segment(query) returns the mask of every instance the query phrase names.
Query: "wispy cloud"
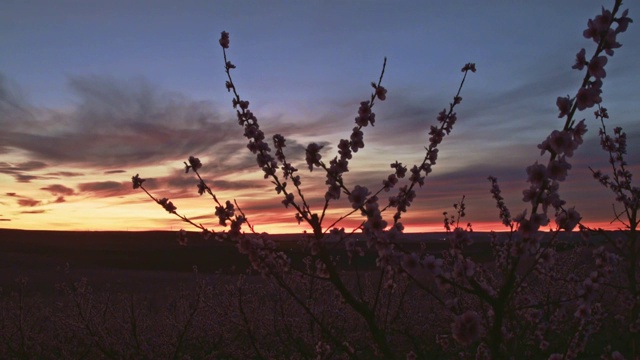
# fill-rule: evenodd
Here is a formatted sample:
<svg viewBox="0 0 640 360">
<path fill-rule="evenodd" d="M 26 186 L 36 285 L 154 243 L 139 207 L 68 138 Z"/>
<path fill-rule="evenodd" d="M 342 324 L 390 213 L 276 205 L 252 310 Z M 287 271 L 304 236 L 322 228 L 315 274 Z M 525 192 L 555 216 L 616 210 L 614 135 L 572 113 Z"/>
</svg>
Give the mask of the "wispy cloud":
<svg viewBox="0 0 640 360">
<path fill-rule="evenodd" d="M 34 199 L 28 198 L 21 198 L 17 200 L 18 205 L 24 207 L 34 207 L 38 205 L 42 204 L 42 201 Z"/>
<path fill-rule="evenodd" d="M 33 180 L 42 178 L 41 176 L 29 174 L 31 172 L 47 168 L 48 165 L 46 163 L 39 161 L 28 161 L 25 162 L 14 164 L 6 162 L 0 162 L 0 174 L 6 174 L 14 177 L 18 182 L 23 183 L 27 183 Z"/>
<path fill-rule="evenodd" d="M 48 177 L 53 178 L 71 178 L 86 175 L 80 172 L 63 171 L 59 171 L 57 172 L 51 172 L 44 174 Z"/>
<path fill-rule="evenodd" d="M 40 190 L 44 190 L 50 192 L 53 196 L 59 195 L 63 195 L 70 196 L 75 194 L 75 192 L 73 189 L 60 184 L 54 184 L 41 188 L 40 189 Z"/>
<path fill-rule="evenodd" d="M 66 200 L 63 196 L 59 196 L 54 200 L 49 203 L 62 203 L 66 202 Z"/>
<path fill-rule="evenodd" d="M 206 153 L 219 148 L 233 153 L 244 146 L 230 141 L 226 135 L 230 124 L 217 114 L 211 103 L 189 100 L 181 95 L 160 90 L 144 80 L 121 81 L 106 77 L 94 76 L 77 76 L 69 78 L 69 85 L 79 100 L 76 107 L 65 111 L 36 109 L 28 105 L 20 105 L 29 108 L 37 115 L 40 126 L 24 126 L 24 114 L 7 105 L 1 109 L 2 126 L 0 130 L 0 141 L 4 146 L 25 151 L 39 160 L 17 165 L 0 163 L 0 171 L 18 176 L 21 172 L 45 168 L 45 161 L 61 164 L 82 165 L 109 171 L 116 167 L 132 168 L 161 163 L 168 160 L 182 160 L 192 154 Z M 11 98 L 9 88 L 0 88 L 7 98 Z M 33 179 L 22 178 L 22 182 Z"/>
<path fill-rule="evenodd" d="M 57 186 L 53 186 L 52 189 L 43 188 L 42 190 L 46 190 L 52 193 L 52 195 L 57 196 L 51 200 L 40 200 L 27 196 L 17 194 L 13 192 L 5 193 L 6 196 L 16 199 L 16 203 L 21 207 L 33 207 L 50 204 L 56 204 L 66 202 L 66 200 L 63 194 L 73 190 L 65 187 L 59 188 Z M 74 192 L 68 195 L 76 194 Z"/>
<path fill-rule="evenodd" d="M 48 212 L 48 210 L 31 210 L 29 211 L 22 211 L 19 213 L 24 214 L 42 214 Z"/>
<path fill-rule="evenodd" d="M 78 184 L 78 194 L 89 195 L 96 197 L 107 197 L 120 196 L 128 194 L 131 194 L 131 187 L 130 183 L 126 182 L 107 181 L 95 182 L 82 183 Z"/>
</svg>

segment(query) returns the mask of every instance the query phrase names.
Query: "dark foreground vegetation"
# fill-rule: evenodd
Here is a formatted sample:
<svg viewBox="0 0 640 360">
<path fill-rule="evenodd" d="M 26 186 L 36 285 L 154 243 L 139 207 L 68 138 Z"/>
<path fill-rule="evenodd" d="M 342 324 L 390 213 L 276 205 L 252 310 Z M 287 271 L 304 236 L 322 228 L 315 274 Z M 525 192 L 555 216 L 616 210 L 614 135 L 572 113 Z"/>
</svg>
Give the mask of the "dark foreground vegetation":
<svg viewBox="0 0 640 360">
<path fill-rule="evenodd" d="M 233 244 L 204 239 L 199 233 L 187 233 L 189 246 L 180 246 L 176 241 L 176 233 L 167 231 L 143 231 L 139 232 L 111 231 L 51 231 L 0 229 L 0 255 L 3 260 L 0 265 L 4 272 L 16 275 L 20 271 L 39 269 L 47 270 L 68 265 L 77 269 L 113 269 L 163 271 L 183 273 L 192 272 L 195 265 L 200 273 L 216 273 L 235 274 L 246 273 L 250 268 L 249 260 Z M 436 255 L 448 249 L 449 245 L 445 239 L 446 232 L 436 233 L 406 234 L 405 249 L 419 249 L 422 243 L 427 248 L 429 253 Z M 305 247 L 303 237 L 298 234 L 278 234 L 269 236 L 278 244 L 279 249 L 290 253 L 294 259 L 300 261 Z M 473 234 L 474 243 L 467 248 L 468 253 L 481 260 L 489 260 L 491 256 L 489 233 L 477 232 Z M 363 270 L 375 270 L 375 250 L 365 250 L 363 257 L 355 257 L 352 262 L 357 262 Z M 349 267 L 347 250 L 340 246 L 336 246 L 331 254 L 348 269 Z M 563 238 L 576 240 L 572 243 L 578 244 L 584 241 L 579 234 L 563 234 Z M 588 242 L 595 244 L 603 241 L 598 237 L 592 237 Z"/>
<path fill-rule="evenodd" d="M 323 342 L 320 328 L 282 289 L 251 270 L 246 258 L 232 245 L 204 239 L 197 233 L 189 234 L 191 244 L 186 247 L 178 245 L 174 232 L 68 232 L 3 230 L 0 234 L 0 357 L 10 359 L 106 358 L 121 359 L 174 359 L 317 358 L 345 358 Z M 396 287 L 404 299 L 380 299 L 394 312 L 390 324 L 401 324 L 409 334 L 394 341 L 402 354 L 408 349 L 419 350 L 419 358 L 448 359 L 457 345 L 450 337 L 450 319 L 431 298 L 423 296 L 411 282 L 398 281 Z M 293 288 L 307 299 L 332 330 L 344 337 L 361 359 L 377 356 L 368 336 L 366 327 L 336 295 L 327 282 L 309 283 L 292 275 L 288 280 Z M 376 287 L 380 273 L 375 264 L 376 253 L 369 252 L 341 270 L 348 283 L 370 293 Z M 568 265 L 578 269 L 591 267 L 590 254 L 599 239 L 584 241 L 578 233 L 566 235 L 567 248 L 563 251 Z M 435 254 L 445 252 L 448 246 L 441 233 L 428 234 L 410 234 L 406 244 L 410 248 L 428 247 Z M 487 233 L 476 233 L 468 252 L 481 263 L 492 259 Z M 294 258 L 303 248 L 296 235 L 274 235 L 280 247 Z M 335 249 L 334 257 L 347 259 L 346 252 Z M 605 335 L 596 342 L 598 349 L 610 338 Z"/>
</svg>

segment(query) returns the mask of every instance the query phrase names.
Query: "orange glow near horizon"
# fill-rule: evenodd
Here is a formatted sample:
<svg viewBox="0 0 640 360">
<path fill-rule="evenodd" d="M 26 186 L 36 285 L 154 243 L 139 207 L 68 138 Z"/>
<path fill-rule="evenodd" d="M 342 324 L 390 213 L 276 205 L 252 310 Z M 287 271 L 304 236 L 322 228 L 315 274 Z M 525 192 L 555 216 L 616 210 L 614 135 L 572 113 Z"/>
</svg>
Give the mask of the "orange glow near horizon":
<svg viewBox="0 0 640 360">
<path fill-rule="evenodd" d="M 156 216 L 152 217 L 138 216 L 125 221 L 113 219 L 107 217 L 92 223 L 81 218 L 64 223 L 56 217 L 52 217 L 45 227 L 42 222 L 25 222 L 18 226 L 14 226 L 9 222 L 0 223 L 0 229 L 42 230 L 65 231 L 176 231 L 180 229 L 197 232 L 199 230 L 175 217 L 171 217 L 167 214 L 166 219 L 160 219 Z M 294 222 L 281 222 L 268 224 L 252 223 L 257 233 L 280 234 L 302 234 L 305 230 L 311 233 L 311 228 L 303 223 L 299 225 Z M 436 233 L 445 231 L 442 223 L 432 223 L 430 224 L 409 224 L 405 226 L 404 233 Z M 479 222 L 471 224 L 475 232 L 506 232 L 510 230 L 499 222 Z M 621 228 L 609 222 L 590 222 L 582 224 L 592 229 L 617 230 Z M 338 227 L 345 227 L 345 231 L 350 231 L 360 223 L 353 218 L 338 225 Z M 217 232 L 226 230 L 216 224 L 206 227 Z M 542 232 L 554 231 L 552 227 L 541 228 Z M 250 233 L 249 228 L 245 225 L 243 229 L 245 233 Z M 202 222 L 211 225 L 212 221 Z M 555 225 L 552 221 L 550 225 Z"/>
<path fill-rule="evenodd" d="M 176 231 L 183 228 L 189 231 L 196 231 L 192 226 L 169 214 L 151 200 L 140 190 L 133 190 L 130 182 L 131 174 L 124 171 L 110 172 L 63 167 L 55 169 L 58 174 L 64 172 L 78 174 L 71 177 L 56 175 L 46 169 L 31 171 L 38 181 L 18 183 L 9 175 L 0 174 L 1 195 L 0 204 L 0 228 L 34 230 L 93 231 Z M 259 172 L 246 172 L 235 176 L 219 177 L 219 181 L 226 181 L 226 185 L 220 183 L 216 194 L 221 201 L 237 199 L 256 231 L 274 234 L 285 234 L 311 232 L 311 228 L 305 224 L 298 224 L 294 218 L 295 210 L 283 208 L 281 196 L 275 194 L 271 185 L 263 179 Z M 148 189 L 156 198 L 167 197 L 178 207 L 179 213 L 214 231 L 223 231 L 214 214 L 214 204 L 209 197 L 196 195 L 196 182 L 192 174 L 186 174 L 173 163 L 169 165 L 139 168 L 139 173 L 149 179 Z M 434 177 L 427 192 L 420 196 L 401 220 L 407 233 L 443 232 L 442 209 L 448 209 L 454 200 L 446 193 L 452 184 Z M 491 199 L 483 189 L 470 193 L 467 189 L 468 216 L 460 223 L 464 225 L 470 220 L 475 231 L 509 231 L 506 227 L 494 219 L 498 213 Z M 351 210 L 345 198 L 331 204 L 322 225 L 327 226 Z M 615 230 L 619 228 L 618 224 L 601 220 L 603 216 L 585 218 L 587 227 Z M 363 218 L 357 213 L 339 222 L 336 226 L 350 231 L 362 224 Z M 307 199 L 323 199 L 324 187 L 309 179 Z M 393 213 L 387 212 L 382 216 L 390 223 Z M 244 182 L 247 188 L 234 188 L 239 182 Z M 312 208 L 321 209 L 323 204 L 311 203 Z M 17 158 L 24 164 L 28 163 L 26 158 Z M 245 224 L 244 232 L 250 231 Z"/>
</svg>

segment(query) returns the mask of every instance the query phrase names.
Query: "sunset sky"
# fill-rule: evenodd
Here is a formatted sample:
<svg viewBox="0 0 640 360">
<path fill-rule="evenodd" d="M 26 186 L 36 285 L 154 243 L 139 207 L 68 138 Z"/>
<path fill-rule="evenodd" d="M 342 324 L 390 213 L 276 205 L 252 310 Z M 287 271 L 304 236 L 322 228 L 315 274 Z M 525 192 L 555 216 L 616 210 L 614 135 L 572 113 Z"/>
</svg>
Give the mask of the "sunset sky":
<svg viewBox="0 0 640 360">
<path fill-rule="evenodd" d="M 176 230 L 185 226 L 132 186 L 130 178 L 138 172 L 153 195 L 171 199 L 181 213 L 217 229 L 212 200 L 197 195 L 197 179 L 184 172 L 183 162 L 192 154 L 203 160 L 203 174 L 221 201 L 236 199 L 258 231 L 300 232 L 292 209 L 285 209 L 270 182 L 265 180 L 246 144 L 227 91 L 219 38 L 222 29 L 231 33 L 230 59 L 238 68 L 232 73 L 239 92 L 250 104 L 268 138 L 279 132 L 287 138 L 287 155 L 301 170 L 305 193 L 320 212 L 325 188 L 321 171 L 305 172 L 303 148 L 312 141 L 324 144 L 323 159 L 327 162 L 337 154 L 337 141 L 350 135 L 360 101 L 368 99 L 372 81 L 377 81 L 385 55 L 389 59 L 383 83 L 388 90 L 387 101 L 375 103 L 376 126 L 365 130 L 365 148 L 356 154 L 345 180 L 351 189 L 358 183 L 376 191 L 392 169 L 388 165 L 396 160 L 410 166 L 422 160 L 430 126 L 456 92 L 464 63 L 475 62 L 479 72 L 467 76 L 455 129 L 440 147 L 440 158 L 403 222 L 409 231 L 442 231 L 442 213 L 465 194 L 467 201 L 467 219 L 478 230 L 502 230 L 486 176 L 497 176 L 513 215 L 525 209 L 521 191 L 527 187 L 525 167 L 542 159 L 536 146 L 553 130 L 562 127 L 555 104 L 557 96 L 575 95 L 584 73 L 571 69 L 577 52 L 584 47 L 590 57 L 596 44 L 582 37 L 588 19 L 599 13 L 601 4 L 611 8 L 613 1 L 572 0 L 514 1 L 380 1 L 376 0 L 286 1 L 127 1 L 1 1 L 0 5 L 0 228 L 74 230 Z M 621 125 L 628 133 L 630 167 L 640 176 L 640 107 L 639 82 L 640 37 L 637 2 L 627 1 L 634 22 L 618 39 L 623 45 L 607 63 L 602 105 L 610 109 L 609 129 Z M 587 224 L 607 225 L 612 218 L 613 195 L 591 178 L 587 165 L 607 170 L 607 155 L 600 150 L 593 108 L 578 114 L 578 120 L 586 117 L 589 130 L 585 142 L 570 161 L 573 167 L 559 191 L 570 207 L 575 205 Z M 340 200 L 331 208 L 330 219 L 346 214 L 348 204 Z M 360 219 L 357 215 L 340 226 L 353 226 Z"/>
</svg>

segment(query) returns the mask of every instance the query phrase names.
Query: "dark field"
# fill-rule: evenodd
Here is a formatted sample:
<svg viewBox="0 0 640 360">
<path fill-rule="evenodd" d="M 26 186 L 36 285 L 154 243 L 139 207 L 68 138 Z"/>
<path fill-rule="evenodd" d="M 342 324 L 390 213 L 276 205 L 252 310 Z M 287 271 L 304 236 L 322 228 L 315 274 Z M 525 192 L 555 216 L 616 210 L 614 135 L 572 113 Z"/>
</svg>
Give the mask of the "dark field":
<svg viewBox="0 0 640 360">
<path fill-rule="evenodd" d="M 69 269 L 74 278 L 87 277 L 95 287 L 106 284 L 141 290 L 160 290 L 169 283 L 187 281 L 191 277 L 195 266 L 200 274 L 237 274 L 246 272 L 249 266 L 247 258 L 232 244 L 203 239 L 199 233 L 189 233 L 189 246 L 180 246 L 177 242 L 177 233 L 164 231 L 132 232 L 103 231 L 99 232 L 49 231 L 36 231 L 0 229 L 0 287 L 9 288 L 18 276 L 27 276 L 31 287 L 45 292 L 55 284 L 69 278 L 64 269 Z M 426 242 L 430 253 L 439 253 L 448 247 L 447 241 L 443 241 L 444 233 L 408 234 L 406 247 L 418 249 L 420 242 Z M 293 262 L 301 262 L 301 256 L 297 255 L 300 245 L 301 234 L 273 235 L 282 249 L 288 252 Z M 488 255 L 487 233 L 475 233 L 476 242 L 468 249 L 472 253 Z M 375 268 L 375 256 L 372 252 L 353 260 L 362 271 Z M 333 254 L 345 268 L 348 264 L 343 244 L 337 244 Z"/>
<path fill-rule="evenodd" d="M 302 309 L 281 289 L 259 276 L 238 276 L 248 271 L 248 259 L 232 244 L 203 239 L 199 233 L 189 233 L 189 246 L 179 246 L 176 232 L 74 232 L 0 230 L 0 310 L 0 358 L 58 359 L 111 358 L 145 359 L 149 358 L 236 359 L 254 358 L 253 341 L 271 358 L 312 358 L 320 337 L 317 328 Z M 407 291 L 390 294 L 382 308 L 397 307 L 397 320 L 388 328 L 395 331 L 400 356 L 412 348 L 401 335 L 404 328 L 409 328 L 423 354 L 418 358 L 447 359 L 451 356 L 432 341 L 438 333 L 450 336 L 452 317 L 430 297 L 401 281 L 399 287 Z M 363 320 L 336 297 L 335 289 L 327 282 L 302 281 L 293 275 L 288 275 L 287 280 L 295 293 L 314 304 L 314 309 L 340 338 L 349 338 L 357 347 L 363 359 L 373 358 L 371 338 Z M 368 252 L 349 266 L 343 243 L 336 243 L 332 254 L 342 272 L 341 277 L 353 290 L 362 286 L 363 296 L 370 297 L 379 292 L 374 252 Z M 450 246 L 442 233 L 408 234 L 400 245 L 408 250 L 424 247 L 430 253 L 439 254 Z M 464 251 L 478 262 L 485 262 L 488 268 L 492 267 L 488 233 L 475 232 L 474 243 Z M 273 235 L 281 249 L 286 251 L 295 265 L 303 265 L 301 235 Z M 574 251 L 559 254 L 560 269 L 566 260 L 577 259 L 575 271 L 591 262 L 591 247 L 587 245 L 576 259 Z M 611 341 L 608 328 L 588 353 L 593 355 Z M 561 235 L 567 249 L 573 244 L 584 243 L 579 233 Z M 553 346 L 563 349 L 572 330 L 563 328 L 561 337 L 553 338 Z M 479 307 L 469 298 L 466 306 Z M 531 281 L 531 286 L 548 286 Z"/>
<path fill-rule="evenodd" d="M 75 275 L 89 278 L 95 286 L 100 283 L 117 283 L 127 287 L 146 288 L 180 279 L 184 280 L 192 275 L 195 266 L 200 274 L 236 274 L 245 273 L 249 266 L 248 258 L 239 252 L 234 245 L 213 240 L 206 240 L 198 233 L 189 233 L 189 246 L 181 246 L 176 242 L 177 233 L 164 231 L 132 232 L 103 231 L 99 232 L 49 231 L 35 231 L 0 229 L 0 287 L 9 287 L 18 276 L 28 276 L 31 285 L 41 289 L 46 285 L 50 287 L 65 276 L 67 267 Z M 446 233 L 429 233 L 425 234 L 407 234 L 407 241 L 402 245 L 407 249 L 418 249 L 421 243 L 425 243 L 428 253 L 439 254 L 449 246 L 443 239 Z M 299 234 L 272 235 L 282 249 L 288 252 L 294 264 L 302 260 L 298 254 L 301 249 Z M 475 232 L 473 244 L 467 248 L 467 253 L 481 261 L 491 259 L 487 233 Z M 364 257 L 353 258 L 359 270 L 371 270 L 375 268 L 375 253 L 366 252 Z M 341 266 L 349 267 L 343 244 L 336 244 L 333 254 Z M 580 234 L 564 235 L 571 240 L 580 241 Z"/>
<path fill-rule="evenodd" d="M 224 272 L 236 272 L 245 270 L 249 264 L 245 256 L 239 253 L 234 245 L 213 240 L 204 240 L 199 233 L 189 233 L 189 246 L 180 246 L 176 240 L 176 232 L 157 231 L 143 232 L 118 232 L 114 231 L 94 232 L 48 231 L 35 231 L 0 229 L 0 267 L 4 270 L 21 268 L 48 268 L 68 264 L 74 268 L 92 269 L 101 268 L 162 271 L 181 272 L 192 272 L 194 266 L 198 267 L 199 272 L 209 273 Z M 441 240 L 445 233 L 432 233 L 428 234 L 408 234 L 407 247 L 415 247 L 419 241 L 426 241 L 433 252 L 439 252 L 447 248 L 446 242 Z M 295 252 L 300 248 L 299 241 L 302 235 L 272 235 L 283 250 Z M 336 244 L 335 255 L 341 255 L 343 246 Z M 469 250 L 481 251 L 484 245 L 476 245 Z M 478 240 L 488 238 L 487 234 L 477 233 Z M 373 263 L 364 258 L 363 265 L 367 266 Z"/>
</svg>

